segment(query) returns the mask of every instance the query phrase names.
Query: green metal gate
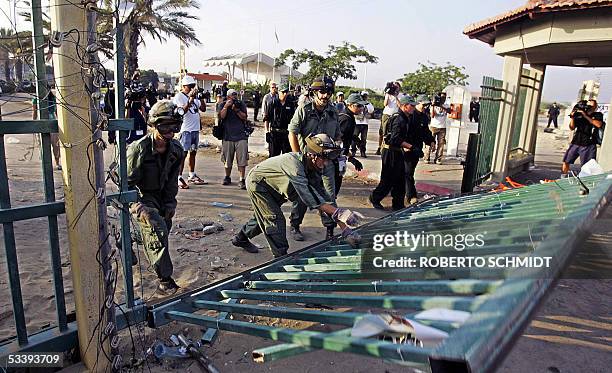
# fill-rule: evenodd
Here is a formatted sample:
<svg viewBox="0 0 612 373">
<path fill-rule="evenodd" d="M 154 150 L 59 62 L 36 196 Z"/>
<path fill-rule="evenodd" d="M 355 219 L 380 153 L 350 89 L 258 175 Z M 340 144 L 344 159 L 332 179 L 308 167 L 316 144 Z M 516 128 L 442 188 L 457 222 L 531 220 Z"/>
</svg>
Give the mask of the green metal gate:
<svg viewBox="0 0 612 373">
<path fill-rule="evenodd" d="M 57 217 L 65 212 L 64 202 L 55 201 L 50 134 L 58 132 L 57 120 L 0 121 L 0 222 L 3 228 L 4 247 L 7 263 L 7 268 L 15 326 L 15 335 L 0 341 L 0 356 L 21 351 L 34 351 L 57 352 L 66 351 L 78 345 L 76 321 L 72 315 L 67 314 L 62 273 Z M 18 261 L 18 248 L 15 241 L 14 222 L 43 217 L 48 218 L 49 253 L 51 260 L 51 265 L 57 324 L 35 333 L 28 333 L 22 295 Z M 26 206 L 12 207 L 8 179 L 5 148 L 5 136 L 13 134 L 39 134 L 41 138 L 41 150 L 45 203 Z M 145 311 L 144 305 L 135 301 L 132 281 L 131 254 L 131 241 L 129 223 L 129 213 L 126 208 L 121 208 L 120 217 L 121 221 L 122 253 L 125 298 L 126 303 L 119 306 L 116 317 L 118 330 L 130 324 L 144 320 Z M 137 199 L 137 191 L 128 191 L 127 182 L 126 142 L 129 130 L 133 129 L 133 119 L 110 120 L 108 127 L 108 131 L 119 131 L 118 141 L 120 188 L 118 193 L 106 195 L 107 204 L 121 206 Z"/>
<path fill-rule="evenodd" d="M 464 164 L 464 171 L 462 183 L 462 192 L 471 192 L 475 186 L 479 184 L 490 175 L 499 115 L 503 81 L 491 77 L 485 76 L 481 87 L 480 107 L 479 124 L 478 133 L 470 134 L 468 145 L 466 160 Z"/>
<path fill-rule="evenodd" d="M 532 79 L 529 75 L 529 70 L 522 68 L 521 83 L 519 87 L 519 91 L 518 102 L 516 109 L 517 110 L 514 122 L 513 132 L 512 134 L 510 148 L 513 149 L 519 146 L 520 135 L 522 130 L 523 119 L 525 112 L 525 106 L 528 89 L 532 87 L 528 84 L 522 82 L 524 81 Z"/>
</svg>

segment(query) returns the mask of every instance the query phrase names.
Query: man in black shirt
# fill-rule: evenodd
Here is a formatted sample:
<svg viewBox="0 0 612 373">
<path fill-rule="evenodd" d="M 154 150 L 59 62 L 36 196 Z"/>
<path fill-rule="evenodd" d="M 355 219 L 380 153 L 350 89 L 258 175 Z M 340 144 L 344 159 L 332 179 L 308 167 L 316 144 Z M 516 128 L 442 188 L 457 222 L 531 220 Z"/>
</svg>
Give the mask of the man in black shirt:
<svg viewBox="0 0 612 373">
<path fill-rule="evenodd" d="M 559 115 L 560 111 L 560 110 L 556 102 L 554 102 L 552 106 L 548 108 L 548 123 L 546 128 L 550 127 L 551 122 L 553 123 L 555 128 L 558 128 L 558 121 L 557 119 Z"/>
<path fill-rule="evenodd" d="M 385 209 L 380 203 L 387 195 L 390 191 L 392 198 L 392 209 L 396 210 L 405 208 L 404 200 L 406 189 L 406 179 L 405 154 L 413 152 L 417 150 L 409 141 L 410 136 L 409 133 L 410 124 L 413 120 L 412 114 L 415 110 L 416 102 L 411 96 L 406 95 L 399 99 L 399 111 L 391 116 L 388 120 L 383 137 L 382 152 L 381 156 L 382 162 L 380 181 L 378 185 L 369 196 L 369 200 L 373 206 L 378 209 Z M 418 160 L 419 155 L 415 155 Z"/>
<path fill-rule="evenodd" d="M 273 157 L 285 153 L 291 152 L 288 135 L 288 126 L 295 112 L 296 107 L 293 101 L 288 98 L 288 94 L 289 90 L 287 86 L 282 86 L 279 92 L 278 96 L 273 96 L 272 101 L 267 107 L 267 112 L 264 113 L 264 120 L 268 122 L 270 127 L 270 131 L 266 133 L 266 141 L 269 145 L 269 157 Z M 259 105 L 262 104 L 260 99 Z"/>
<path fill-rule="evenodd" d="M 563 158 L 562 173 L 567 174 L 570 169 L 570 164 L 573 164 L 579 156 L 581 160 L 581 165 L 583 165 L 592 159 L 596 158 L 596 143 L 594 133 L 597 129 L 601 128 L 603 124 L 603 114 L 596 111 L 597 107 L 597 101 L 592 99 L 586 102 L 586 110 L 579 109 L 579 106 L 584 105 L 584 102 L 580 102 L 575 106 L 570 115 L 571 119 L 569 126 L 571 130 L 575 130 L 573 138 L 570 145 Z"/>
<path fill-rule="evenodd" d="M 258 115 L 261 105 L 262 97 L 260 92 L 257 88 L 253 93 L 252 95 L 254 114 L 254 122 L 258 122 Z"/>
</svg>

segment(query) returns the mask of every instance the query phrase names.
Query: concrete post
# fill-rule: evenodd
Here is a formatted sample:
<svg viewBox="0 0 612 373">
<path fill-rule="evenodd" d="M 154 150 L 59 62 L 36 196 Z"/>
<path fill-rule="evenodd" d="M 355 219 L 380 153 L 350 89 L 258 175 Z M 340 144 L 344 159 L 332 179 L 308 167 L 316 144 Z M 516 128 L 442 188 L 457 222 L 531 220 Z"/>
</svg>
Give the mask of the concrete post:
<svg viewBox="0 0 612 373">
<path fill-rule="evenodd" d="M 101 241 L 100 227 L 106 228 L 106 221 L 101 221 L 100 210 L 106 210 L 104 189 L 95 189 L 92 185 L 92 180 L 103 178 L 103 173 L 96 179 L 96 173 L 100 170 L 94 163 L 96 156 L 92 124 L 90 117 L 90 98 L 82 75 L 86 73 L 81 64 L 86 65 L 87 61 L 81 61 L 83 51 L 87 46 L 88 39 L 84 33 L 77 39 L 75 32 L 83 32 L 88 30 L 87 11 L 81 6 L 69 0 L 51 0 L 51 29 L 69 34 L 53 56 L 59 103 L 66 101 L 66 105 L 58 105 L 57 109 L 60 140 L 64 145 L 61 149 L 68 240 L 69 244 L 80 353 L 85 366 L 92 372 L 101 372 L 109 369 L 109 361 L 103 356 L 99 356 L 99 347 L 109 351 L 108 340 L 100 346 L 98 338 L 106 328 L 108 322 L 100 316 L 101 306 L 105 304 L 103 289 L 104 283 L 99 264 L 95 259 L 98 254 L 102 260 L 105 254 L 99 251 L 107 240 Z"/>
<path fill-rule="evenodd" d="M 504 57 L 504 64 L 502 77 L 504 90 L 501 96 L 502 100 L 500 104 L 500 109 L 493 156 L 492 161 L 492 172 L 491 179 L 495 181 L 503 181 L 507 174 L 507 164 L 510 147 L 511 137 L 513 132 L 514 122 L 516 114 L 516 108 L 523 63 L 523 56 L 510 56 L 508 55 Z"/>
<path fill-rule="evenodd" d="M 537 135 L 538 114 L 540 105 L 545 71 L 547 65 L 533 65 L 529 70 L 529 76 L 533 79 L 528 79 L 528 85 L 533 88 L 528 90 L 525 105 L 525 109 L 523 115 L 523 122 L 522 124 L 519 145 L 521 147 L 531 154 L 535 154 L 535 147 Z"/>
</svg>

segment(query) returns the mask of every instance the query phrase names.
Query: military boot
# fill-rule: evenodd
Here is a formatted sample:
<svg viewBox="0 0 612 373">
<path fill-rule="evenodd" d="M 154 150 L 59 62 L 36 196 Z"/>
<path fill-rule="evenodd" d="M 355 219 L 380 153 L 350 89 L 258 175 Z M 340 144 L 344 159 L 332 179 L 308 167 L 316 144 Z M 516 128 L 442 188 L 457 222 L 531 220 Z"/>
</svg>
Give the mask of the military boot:
<svg viewBox="0 0 612 373">
<path fill-rule="evenodd" d="M 291 226 L 290 231 L 291 237 L 292 235 L 293 240 L 298 241 L 304 241 L 305 239 L 304 235 L 302 233 L 300 230 L 299 226 Z"/>
<path fill-rule="evenodd" d="M 239 247 L 250 253 L 258 253 L 259 249 L 257 246 L 252 243 L 243 231 L 240 231 L 231 241 L 234 246 Z"/>
</svg>

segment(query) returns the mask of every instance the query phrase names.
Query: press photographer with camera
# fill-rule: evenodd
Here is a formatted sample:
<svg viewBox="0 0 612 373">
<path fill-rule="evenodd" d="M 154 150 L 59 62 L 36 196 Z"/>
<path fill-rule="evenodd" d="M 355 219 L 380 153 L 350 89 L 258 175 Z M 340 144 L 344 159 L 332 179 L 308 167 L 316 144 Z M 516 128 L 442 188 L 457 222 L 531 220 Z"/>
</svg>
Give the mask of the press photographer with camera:
<svg viewBox="0 0 612 373">
<path fill-rule="evenodd" d="M 180 133 L 180 142 L 185 152 L 185 160 L 187 156 L 189 152 L 189 175 L 187 182 L 194 185 L 201 185 L 208 184 L 195 173 L 195 162 L 199 142 L 200 120 L 200 111 L 206 111 L 206 106 L 205 102 L 197 98 L 196 81 L 192 76 L 186 75 L 181 79 L 181 91 L 176 94 L 173 99 L 176 106 L 182 108 L 184 112 Z M 179 188 L 188 190 L 189 186 L 185 181 L 182 176 L 185 161 L 183 161 L 178 178 Z"/>
<path fill-rule="evenodd" d="M 425 156 L 427 163 L 431 163 L 431 153 L 434 152 L 434 158 L 433 163 L 437 163 L 440 164 L 443 156 L 445 141 L 447 122 L 447 117 L 451 110 L 449 105 L 446 102 L 446 93 L 441 92 L 434 97 L 434 101 L 431 107 L 431 115 L 430 130 L 435 140 L 435 143 L 427 149 Z"/>
<path fill-rule="evenodd" d="M 146 96 L 145 90 L 138 81 L 133 81 L 129 89 L 126 90 L 125 94 L 126 100 L 126 104 L 125 108 L 127 113 L 126 117 L 134 119 L 134 129 L 130 131 L 126 142 L 130 144 L 144 137 L 147 131 L 147 125 Z"/>
<path fill-rule="evenodd" d="M 603 125 L 603 114 L 597 111 L 597 101 L 593 99 L 586 101 L 579 101 L 574 107 L 569 115 L 571 119 L 569 125 L 570 129 L 575 131 L 570 146 L 563 157 L 562 172 L 561 178 L 565 176 L 570 172 L 570 165 L 574 163 L 579 156 L 582 164 L 583 165 L 592 159 L 596 159 L 596 148 L 599 130 Z"/>
<path fill-rule="evenodd" d="M 385 88 L 384 105 L 383 114 L 381 120 L 381 124 L 379 130 L 379 146 L 375 154 L 377 155 L 381 155 L 381 147 L 383 143 L 384 134 L 386 133 L 386 126 L 390 116 L 398 112 L 400 95 L 401 90 L 401 86 L 399 82 L 388 82 Z"/>
<path fill-rule="evenodd" d="M 247 162 L 249 158 L 248 151 L 248 136 L 247 129 L 251 130 L 247 125 L 247 108 L 245 104 L 238 99 L 238 93 L 233 89 L 228 89 L 226 100 L 217 105 L 218 116 L 220 125 L 223 129 L 221 160 L 224 164 L 225 170 L 225 176 L 222 185 L 231 185 L 231 174 L 233 162 L 235 157 L 240 176 L 240 180 L 238 185 L 240 189 L 246 189 L 245 179 Z"/>
</svg>

